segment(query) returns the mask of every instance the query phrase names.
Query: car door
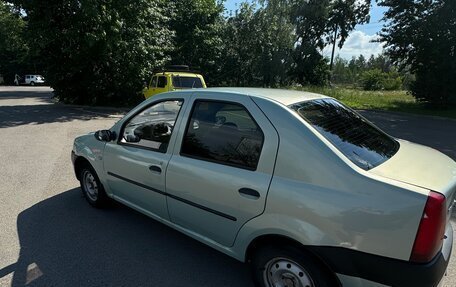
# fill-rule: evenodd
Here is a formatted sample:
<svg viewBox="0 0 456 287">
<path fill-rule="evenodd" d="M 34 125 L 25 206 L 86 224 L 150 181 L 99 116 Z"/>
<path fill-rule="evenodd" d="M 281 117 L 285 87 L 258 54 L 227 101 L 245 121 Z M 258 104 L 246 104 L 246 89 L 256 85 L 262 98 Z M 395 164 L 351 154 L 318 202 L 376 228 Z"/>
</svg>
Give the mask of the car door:
<svg viewBox="0 0 456 287">
<path fill-rule="evenodd" d="M 118 142 L 107 142 L 104 152 L 104 167 L 108 184 L 116 199 L 124 203 L 149 214 L 168 219 L 165 190 L 165 173 L 171 154 L 171 147 L 175 140 L 174 128 L 179 125 L 179 114 L 183 105 L 183 99 L 171 99 L 152 103 L 125 121 L 121 128 Z"/>
<path fill-rule="evenodd" d="M 169 90 L 168 87 L 168 80 L 166 75 L 160 75 L 162 76 L 158 76 L 157 81 L 157 86 L 156 90 L 154 94 L 158 94 L 161 93 L 166 92 Z"/>
<path fill-rule="evenodd" d="M 185 116 L 186 126 L 182 123 L 177 139 L 175 148 L 167 170 L 166 185 L 170 218 L 172 222 L 226 246 L 231 246 L 237 233 L 243 224 L 264 211 L 268 188 L 272 177 L 278 144 L 277 132 L 261 111 L 248 96 L 202 93 L 191 98 L 190 102 L 192 109 L 188 108 Z"/>
<path fill-rule="evenodd" d="M 157 78 L 157 76 L 153 76 L 151 79 L 151 80 L 148 87 L 145 92 L 144 95 L 146 99 L 156 94 Z"/>
</svg>

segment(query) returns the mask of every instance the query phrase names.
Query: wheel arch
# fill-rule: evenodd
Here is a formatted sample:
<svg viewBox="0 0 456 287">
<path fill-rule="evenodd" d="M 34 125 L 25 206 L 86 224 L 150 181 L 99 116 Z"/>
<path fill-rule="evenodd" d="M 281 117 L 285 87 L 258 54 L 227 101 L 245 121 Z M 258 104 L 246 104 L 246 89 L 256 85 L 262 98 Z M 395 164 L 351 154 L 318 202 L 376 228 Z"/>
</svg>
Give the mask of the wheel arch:
<svg viewBox="0 0 456 287">
<path fill-rule="evenodd" d="M 246 249 L 245 254 L 245 262 L 249 262 L 257 249 L 262 246 L 267 245 L 292 245 L 303 249 L 304 245 L 297 241 L 287 236 L 278 234 L 264 234 L 259 236 L 258 236 L 252 240 Z"/>
<path fill-rule="evenodd" d="M 337 286 L 342 286 L 342 285 L 337 275 L 331 267 L 325 262 L 321 256 L 320 256 L 310 248 L 296 240 L 289 237 L 285 235 L 277 234 L 265 234 L 258 236 L 252 240 L 246 249 L 245 254 L 245 262 L 250 263 L 256 251 L 260 247 L 269 245 L 280 246 L 292 246 L 299 249 L 303 250 L 307 254 L 311 256 L 321 264 L 332 276 L 333 283 Z"/>
<path fill-rule="evenodd" d="M 82 156 L 77 156 L 74 162 L 74 168 L 75 174 L 77 179 L 80 180 L 80 177 L 79 172 L 81 168 L 88 165 L 89 166 L 92 168 L 93 168 L 89 160 L 88 160 Z"/>
</svg>

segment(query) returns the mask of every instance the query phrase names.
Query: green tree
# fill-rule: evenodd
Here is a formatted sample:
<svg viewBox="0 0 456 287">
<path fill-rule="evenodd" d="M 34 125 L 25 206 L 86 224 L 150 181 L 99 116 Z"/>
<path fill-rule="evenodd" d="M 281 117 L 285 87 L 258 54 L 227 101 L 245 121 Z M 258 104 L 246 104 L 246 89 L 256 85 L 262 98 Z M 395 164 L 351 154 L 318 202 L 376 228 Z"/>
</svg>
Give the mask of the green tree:
<svg viewBox="0 0 456 287">
<path fill-rule="evenodd" d="M 320 52 L 325 46 L 324 36 L 326 32 L 326 24 L 329 14 L 328 8 L 331 0 L 297 0 L 293 2 L 293 12 L 291 16 L 294 24 L 295 24 L 296 42 L 295 48 L 293 52 L 293 60 L 292 73 L 299 84 L 323 85 L 326 83 L 329 73 L 326 60 L 323 57 Z"/>
<path fill-rule="evenodd" d="M 349 61 L 348 61 L 344 59 L 339 56 L 337 56 L 334 61 L 334 65 L 332 75 L 332 81 L 334 84 L 355 85 L 357 84 L 357 77 L 358 79 L 357 71 L 352 70 L 349 65 Z"/>
<path fill-rule="evenodd" d="M 349 61 L 343 59 L 337 56 L 335 60 L 332 78 L 332 82 L 336 84 L 349 84 L 361 87 L 366 90 L 397 90 L 402 88 L 403 84 L 407 84 L 406 82 L 408 75 L 405 73 L 399 73 L 397 67 L 393 65 L 387 56 L 381 54 L 377 56 L 373 55 L 366 62 L 366 58 L 362 55 L 353 58 Z"/>
<path fill-rule="evenodd" d="M 7 83 L 12 83 L 16 73 L 21 74 L 25 72 L 28 67 L 27 63 L 28 53 L 29 50 L 24 38 L 26 26 L 26 22 L 17 10 L 12 6 L 0 0 L 0 74 L 4 76 Z"/>
<path fill-rule="evenodd" d="M 416 78 L 415 82 L 411 86 L 411 92 L 418 100 L 442 107 L 450 105 L 456 105 L 456 81 L 454 81 L 456 68 L 456 1 L 450 0 L 405 1 L 397 0 L 380 0 L 378 4 L 388 8 L 384 18 L 389 21 L 382 30 L 380 40 L 386 42 L 386 52 L 394 62 L 400 64 L 402 68 L 409 68 Z"/>
<path fill-rule="evenodd" d="M 356 83 L 359 79 L 359 77 L 360 73 L 364 71 L 364 67 L 360 67 L 359 64 L 358 58 L 354 56 L 353 56 L 349 62 L 348 63 L 347 68 L 352 76 L 352 83 Z"/>
<path fill-rule="evenodd" d="M 168 60 L 167 56 L 173 48 L 172 43 L 173 34 L 168 25 L 167 1 L 161 0 L 154 1 L 140 0 L 133 2 L 117 0 L 53 0 L 44 2 L 39 0 L 13 0 L 15 4 L 24 9 L 27 15 L 30 39 L 30 49 L 37 51 L 45 64 L 47 80 L 54 89 L 56 97 L 61 101 L 80 104 L 99 104 L 120 105 L 138 102 L 144 78 L 154 66 L 162 65 Z"/>
<path fill-rule="evenodd" d="M 175 49 L 171 54 L 172 64 L 184 64 L 200 68 L 205 75 L 207 83 L 212 85 L 222 68 L 220 64 L 225 43 L 222 37 L 224 24 L 223 13 L 223 4 L 214 0 L 174 0 L 173 12 L 170 23 L 170 27 L 175 33 L 174 43 Z"/>
<path fill-rule="evenodd" d="M 293 52 L 293 61 L 291 73 L 296 79 L 297 83 L 304 85 L 312 85 L 323 86 L 327 84 L 327 80 L 329 75 L 329 67 L 327 59 L 322 56 L 319 49 L 313 45 L 309 42 L 302 41 L 298 44 L 296 48 Z"/>
<path fill-rule="evenodd" d="M 224 39 L 226 43 L 223 60 L 223 72 L 219 75 L 220 85 L 247 86 L 255 85 L 255 78 L 254 76 L 256 67 L 254 65 L 257 61 L 257 41 L 258 19 L 255 15 L 256 8 L 255 4 L 245 2 L 240 4 L 239 9 L 235 11 L 234 15 L 228 18 L 224 30 Z"/>
<path fill-rule="evenodd" d="M 338 46 L 342 48 L 350 32 L 353 31 L 357 24 L 361 24 L 368 23 L 370 19 L 369 11 L 370 11 L 371 0 L 331 0 L 328 5 L 328 19 L 326 22 L 326 36 L 327 42 L 332 44 L 333 46 L 330 65 L 332 70 L 336 42 L 339 41 Z"/>
<path fill-rule="evenodd" d="M 225 41 L 225 46 L 222 77 L 221 85 L 256 86 L 273 87 L 282 86 L 288 84 L 290 79 L 289 75 L 292 59 L 292 52 L 295 39 L 294 32 L 294 26 L 291 22 L 289 0 L 271 0 L 270 1 L 248 2 L 241 3 L 240 7 L 233 14 L 227 18 L 224 35 Z"/>
<path fill-rule="evenodd" d="M 291 5 L 289 0 L 271 0 L 262 2 L 264 6 L 256 12 L 256 34 L 254 47 L 258 55 L 257 60 L 255 64 L 256 68 L 257 78 L 261 80 L 262 87 L 270 87 L 283 86 L 289 83 L 289 73 L 292 60 L 292 52 L 295 39 L 294 32 L 294 26 L 291 22 L 290 13 L 290 9 Z"/>
<path fill-rule="evenodd" d="M 392 64 L 388 56 L 381 54 L 376 57 L 372 54 L 367 63 L 368 70 L 369 69 L 378 69 L 382 71 L 383 72 L 389 72 L 393 69 L 395 68 Z"/>
<path fill-rule="evenodd" d="M 297 45 L 295 51 L 295 70 L 298 80 L 302 84 L 323 84 L 327 81 L 318 77 L 324 77 L 328 75 L 328 71 L 324 68 L 327 63 L 319 53 L 326 45 L 333 44 L 333 51 L 331 59 L 331 67 L 333 59 L 336 41 L 340 42 L 338 47 L 342 48 L 345 41 L 349 34 L 357 24 L 365 23 L 369 21 L 370 0 L 294 0 L 293 19 L 296 26 L 296 33 Z"/>
<path fill-rule="evenodd" d="M 358 56 L 358 57 L 355 61 L 355 65 L 357 66 L 358 70 L 362 71 L 366 69 L 367 67 L 367 62 L 365 57 L 362 54 Z"/>
<path fill-rule="evenodd" d="M 327 41 L 334 44 L 334 39 L 339 40 L 338 47 L 342 48 L 351 31 L 353 31 L 356 25 L 361 24 L 368 23 L 370 19 L 369 11 L 370 13 L 371 0 L 331 0 L 328 5 L 328 20 L 326 24 Z"/>
</svg>

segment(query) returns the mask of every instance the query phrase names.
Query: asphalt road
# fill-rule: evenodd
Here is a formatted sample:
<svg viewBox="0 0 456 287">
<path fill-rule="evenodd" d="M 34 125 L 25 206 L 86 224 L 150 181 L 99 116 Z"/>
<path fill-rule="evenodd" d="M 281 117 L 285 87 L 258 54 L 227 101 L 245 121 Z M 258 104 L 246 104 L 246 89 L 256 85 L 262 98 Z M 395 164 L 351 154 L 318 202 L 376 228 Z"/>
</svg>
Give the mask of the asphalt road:
<svg viewBox="0 0 456 287">
<path fill-rule="evenodd" d="M 73 139 L 78 135 L 99 129 L 109 128 L 119 117 L 104 110 L 79 108 L 53 104 L 51 99 L 52 91 L 44 87 L 24 87 L 16 88 L 0 87 L 0 286 L 234 286 L 252 286 L 249 274 L 244 265 L 214 250 L 130 209 L 117 204 L 105 210 L 97 210 L 89 206 L 82 197 L 71 166 L 70 155 Z M 434 147 L 456 159 L 456 120 L 376 112 L 362 112 L 366 116 L 392 135 Z M 456 286 L 456 263 L 454 259 L 450 265 L 443 286 Z"/>
</svg>

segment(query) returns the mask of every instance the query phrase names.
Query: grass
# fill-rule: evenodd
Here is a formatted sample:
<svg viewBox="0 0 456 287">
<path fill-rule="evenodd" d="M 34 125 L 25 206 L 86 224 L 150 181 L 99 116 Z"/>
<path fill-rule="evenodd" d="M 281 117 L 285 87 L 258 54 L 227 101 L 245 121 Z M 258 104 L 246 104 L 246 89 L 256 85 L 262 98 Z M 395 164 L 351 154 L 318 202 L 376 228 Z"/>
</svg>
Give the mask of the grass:
<svg viewBox="0 0 456 287">
<path fill-rule="evenodd" d="M 432 109 L 422 103 L 417 102 L 413 96 L 406 91 L 367 91 L 350 88 L 338 88 L 321 87 L 305 86 L 307 87 L 295 88 L 300 90 L 317 93 L 336 98 L 345 104 L 355 109 L 374 110 L 379 110 L 410 113 L 416 114 L 454 118 L 456 119 L 456 108 L 442 109 Z"/>
</svg>

